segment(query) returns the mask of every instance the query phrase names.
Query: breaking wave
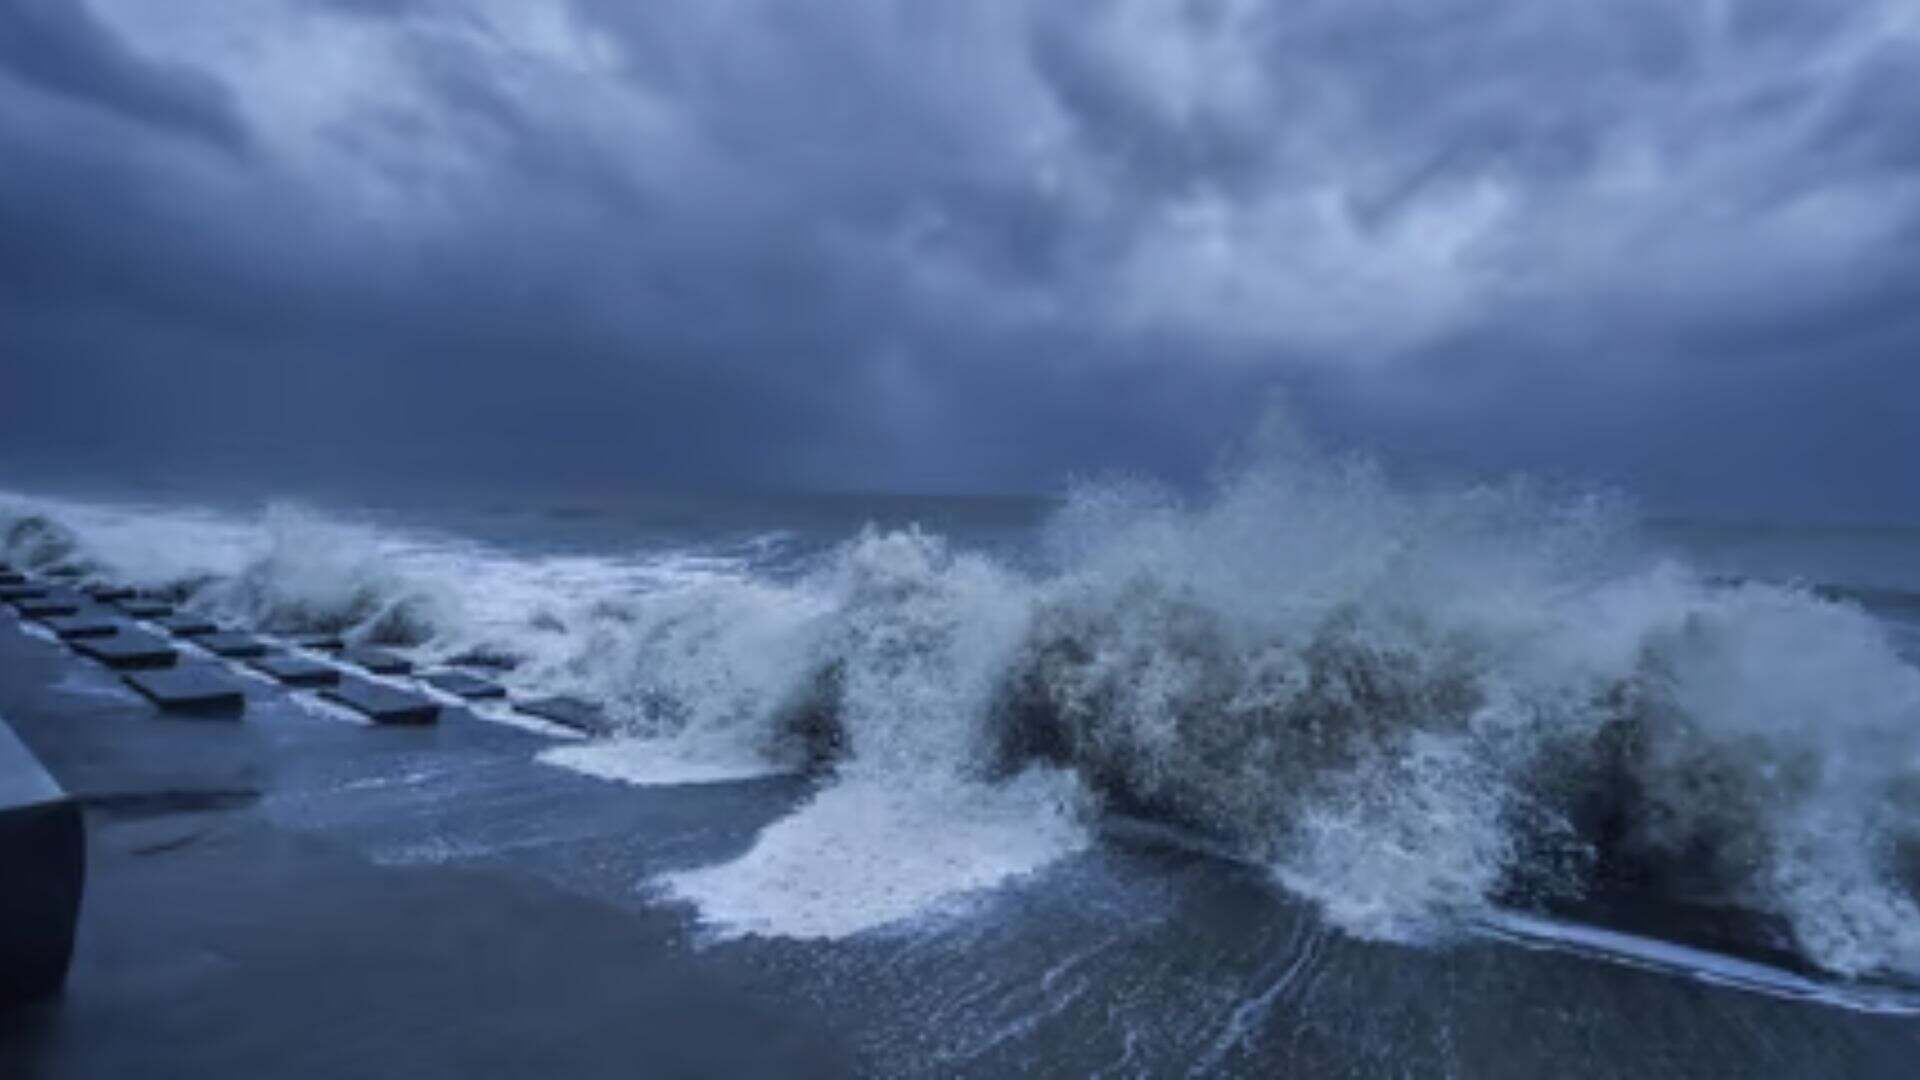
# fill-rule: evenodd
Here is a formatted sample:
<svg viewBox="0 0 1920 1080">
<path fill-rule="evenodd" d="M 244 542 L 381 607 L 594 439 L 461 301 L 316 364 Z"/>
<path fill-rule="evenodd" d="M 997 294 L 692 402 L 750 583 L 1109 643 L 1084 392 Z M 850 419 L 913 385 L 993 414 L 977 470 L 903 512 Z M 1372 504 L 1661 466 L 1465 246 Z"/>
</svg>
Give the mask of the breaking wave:
<svg viewBox="0 0 1920 1080">
<path fill-rule="evenodd" d="M 1920 972 L 1920 671 L 1898 656 L 1883 624 L 1854 601 L 1787 584 L 1720 580 L 1647 552 L 1627 509 L 1601 497 L 1548 495 L 1523 485 L 1410 490 L 1367 462 L 1294 449 L 1267 451 L 1191 501 L 1133 482 L 1084 486 L 1044 528 L 1031 564 L 1014 565 L 920 530 L 867 530 L 767 573 L 764 550 L 527 558 L 460 539 L 350 525 L 289 507 L 250 520 L 17 501 L 4 507 L 8 558 L 41 566 L 63 561 L 172 591 L 191 605 L 272 628 L 323 628 L 495 665 L 516 688 L 592 696 L 622 722 L 635 746 L 831 775 L 810 834 L 806 809 L 762 840 L 793 845 L 666 883 L 763 929 L 769 906 L 751 899 L 831 851 L 863 843 L 917 846 L 899 830 L 846 827 L 872 806 L 937 806 L 915 829 L 979 827 L 978 839 L 932 846 L 960 889 L 991 882 L 977 868 L 1015 833 L 1034 836 L 1002 869 L 1021 874 L 1081 842 L 1091 821 L 1114 813 L 1169 822 L 1260 865 L 1354 935 L 1432 942 L 1495 907 L 1551 908 L 1616 895 L 1750 913 L 1808 962 L 1844 976 Z M 806 932 L 847 933 L 866 923 L 815 903 Z M 894 862 L 918 879 L 935 873 L 924 849 Z M 923 898 L 907 888 L 878 917 L 895 918 Z M 861 856 L 859 875 L 891 863 Z"/>
</svg>

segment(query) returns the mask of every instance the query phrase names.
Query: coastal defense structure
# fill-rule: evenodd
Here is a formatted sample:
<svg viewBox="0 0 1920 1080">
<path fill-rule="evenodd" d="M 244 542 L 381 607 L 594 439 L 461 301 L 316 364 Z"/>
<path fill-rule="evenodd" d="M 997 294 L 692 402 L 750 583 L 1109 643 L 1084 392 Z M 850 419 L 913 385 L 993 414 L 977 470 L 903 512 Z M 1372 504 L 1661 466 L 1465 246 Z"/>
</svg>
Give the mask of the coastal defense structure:
<svg viewBox="0 0 1920 1080">
<path fill-rule="evenodd" d="M 0 869 L 0 973 L 0 1008 L 55 993 L 64 982 L 72 954 L 85 872 L 83 824 L 79 808 L 4 720 L 0 718 Z"/>
</svg>

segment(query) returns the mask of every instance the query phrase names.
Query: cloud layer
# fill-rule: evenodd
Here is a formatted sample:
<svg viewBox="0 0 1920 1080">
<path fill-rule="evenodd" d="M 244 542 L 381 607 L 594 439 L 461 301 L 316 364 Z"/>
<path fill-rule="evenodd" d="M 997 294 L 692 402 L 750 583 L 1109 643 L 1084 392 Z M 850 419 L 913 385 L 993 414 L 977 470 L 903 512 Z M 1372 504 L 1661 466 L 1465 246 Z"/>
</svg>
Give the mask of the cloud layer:
<svg viewBox="0 0 1920 1080">
<path fill-rule="evenodd" d="M 1191 476 L 1280 388 L 1333 436 L 1449 468 L 1535 468 L 1614 480 L 1677 503 L 1788 501 L 1887 516 L 1920 516 L 1917 285 L 1920 281 L 1920 8 L 1901 2 L 1359 0 L 936 4 L 891 0 L 805 5 L 767 0 L 280 0 L 240 5 L 207 0 L 2 0 L 0 11 L 0 315 L 6 325 L 0 452 L 21 467 L 246 468 L 292 479 L 381 469 L 535 483 L 698 483 L 967 489 L 1047 486 L 1068 470 L 1135 468 Z"/>
</svg>

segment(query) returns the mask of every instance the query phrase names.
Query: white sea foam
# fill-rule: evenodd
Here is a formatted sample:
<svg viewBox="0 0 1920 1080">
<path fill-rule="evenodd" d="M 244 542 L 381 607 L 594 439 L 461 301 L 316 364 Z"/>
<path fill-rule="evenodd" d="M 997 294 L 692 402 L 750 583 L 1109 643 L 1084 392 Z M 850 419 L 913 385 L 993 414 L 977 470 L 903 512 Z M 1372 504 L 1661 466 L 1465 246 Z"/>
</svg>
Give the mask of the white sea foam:
<svg viewBox="0 0 1920 1080">
<path fill-rule="evenodd" d="M 1472 929 L 1479 934 L 1536 949 L 1564 951 L 1594 957 L 1613 963 L 1672 974 L 1702 982 L 1790 1000 L 1810 1001 L 1855 1011 L 1892 1016 L 1920 1016 L 1920 992 L 1905 988 L 1825 982 L 1771 965 L 1635 935 L 1504 910 L 1476 920 Z"/>
<path fill-rule="evenodd" d="M 374 722 L 361 713 L 332 701 L 305 693 L 296 693 L 289 696 L 295 707 L 308 714 L 320 719 L 363 727 L 372 727 Z"/>
<path fill-rule="evenodd" d="M 1283 449 L 1263 453 L 1194 503 L 1128 483 L 1082 489 L 1046 531 L 1044 569 L 1021 571 L 918 530 L 855 534 L 804 574 L 760 575 L 745 555 L 680 550 L 530 558 L 459 538 L 352 526 L 284 507 L 255 518 L 10 500 L 9 557 L 41 563 L 79 557 L 135 583 L 176 587 L 192 606 L 270 626 L 329 625 L 358 637 L 401 641 L 428 660 L 477 650 L 517 664 L 502 677 L 515 692 L 580 694 L 602 705 L 628 739 L 549 750 L 550 763 L 636 783 L 706 782 L 806 768 L 831 770 L 823 791 L 737 862 L 682 874 L 665 883 L 717 926 L 807 936 L 856 932 L 1035 868 L 1083 842 L 1079 816 L 1109 806 L 1175 822 L 1272 871 L 1350 933 L 1426 941 L 1513 899 L 1583 890 L 1606 860 L 1630 860 L 1668 874 L 1684 899 L 1734 904 L 1783 918 L 1808 958 L 1841 974 L 1920 969 L 1920 910 L 1897 865 L 1920 845 L 1920 676 L 1866 612 L 1783 584 L 1721 585 L 1643 553 L 1622 510 L 1600 498 L 1548 499 L 1519 485 L 1411 492 L 1366 463 Z"/>
<path fill-rule="evenodd" d="M 804 938 L 841 938 L 927 914 L 1037 870 L 1086 845 L 1087 835 L 1072 807 L 1077 787 L 1067 775 L 1037 770 L 1000 786 L 938 785 L 932 788 L 862 778 L 830 787 L 792 815 L 768 827 L 747 855 L 722 865 L 666 876 L 660 883 L 669 895 L 694 902 L 707 925 L 727 936 L 757 934 Z"/>
<path fill-rule="evenodd" d="M 644 737 L 628 737 L 549 748 L 538 756 L 545 763 L 605 779 L 646 786 L 674 786 L 732 782 L 787 774 L 794 770 L 745 748 L 731 754 L 708 743 Z"/>
</svg>

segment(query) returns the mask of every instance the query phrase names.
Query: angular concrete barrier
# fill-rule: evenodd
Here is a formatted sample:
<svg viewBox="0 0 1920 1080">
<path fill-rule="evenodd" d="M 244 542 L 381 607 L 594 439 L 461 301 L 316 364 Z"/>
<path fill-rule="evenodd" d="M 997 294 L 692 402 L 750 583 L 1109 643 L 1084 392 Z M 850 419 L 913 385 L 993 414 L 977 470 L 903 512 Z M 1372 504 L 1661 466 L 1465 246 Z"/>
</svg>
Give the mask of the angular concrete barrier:
<svg viewBox="0 0 1920 1080">
<path fill-rule="evenodd" d="M 94 637 L 105 637 L 117 633 L 127 624 L 117 615 L 98 612 L 85 612 L 77 614 L 64 616 L 52 616 L 41 621 L 60 638 L 69 640 Z"/>
<path fill-rule="evenodd" d="M 219 656 L 238 659 L 246 659 L 264 656 L 270 651 L 267 642 L 250 634 L 223 631 L 199 636 L 193 639 L 194 644 Z"/>
<path fill-rule="evenodd" d="M 441 706 L 425 696 L 360 679 L 345 679 L 339 685 L 319 691 L 323 698 L 347 706 L 382 724 L 409 725 L 434 724 L 438 718 Z"/>
<path fill-rule="evenodd" d="M 85 602 L 83 598 L 50 591 L 43 596 L 13 601 L 16 610 L 23 618 L 40 619 L 78 614 Z"/>
<path fill-rule="evenodd" d="M 174 610 L 173 604 L 149 598 L 132 597 L 119 600 L 116 606 L 124 613 L 133 618 L 154 619 L 170 616 Z"/>
<path fill-rule="evenodd" d="M 499 685 L 466 672 L 454 670 L 428 672 L 419 676 L 421 680 L 438 689 L 465 699 L 489 699 L 506 697 L 505 689 Z"/>
<path fill-rule="evenodd" d="M 171 667 L 177 659 L 177 651 L 164 640 L 154 635 L 138 631 L 126 631 L 105 637 L 74 640 L 71 644 L 74 651 L 117 670 L 133 670 Z"/>
<path fill-rule="evenodd" d="M 513 702 L 517 711 L 592 735 L 606 735 L 612 732 L 613 726 L 600 708 L 590 702 L 567 696 L 552 696 Z"/>
<path fill-rule="evenodd" d="M 503 672 L 512 671 L 520 665 L 522 659 L 517 656 L 484 648 L 474 648 L 447 658 L 446 663 L 453 666 L 486 671 Z"/>
<path fill-rule="evenodd" d="M 63 984 L 72 954 L 85 871 L 85 836 L 79 808 L 50 775 L 4 720 L 0 720 L 0 868 L 0 992 L 0 1007 L 55 993 Z"/>
<path fill-rule="evenodd" d="M 363 646 L 357 646 L 343 651 L 341 658 L 374 674 L 381 675 L 403 675 L 413 671 L 413 664 L 404 658 L 382 649 Z"/>
<path fill-rule="evenodd" d="M 199 616 L 188 614 L 172 614 L 157 618 L 153 621 L 164 630 L 178 637 L 191 638 L 217 633 L 221 629 L 213 621 Z"/>
<path fill-rule="evenodd" d="M 341 671 L 331 665 L 308 657 L 292 654 L 276 654 L 247 660 L 249 666 L 270 676 L 287 685 L 305 687 L 332 685 L 340 681 Z"/>
<path fill-rule="evenodd" d="M 244 711 L 245 701 L 243 688 L 230 674 L 215 665 L 200 664 L 130 673 L 123 676 L 124 682 L 165 711 L 209 715 L 237 715 Z"/>
</svg>

